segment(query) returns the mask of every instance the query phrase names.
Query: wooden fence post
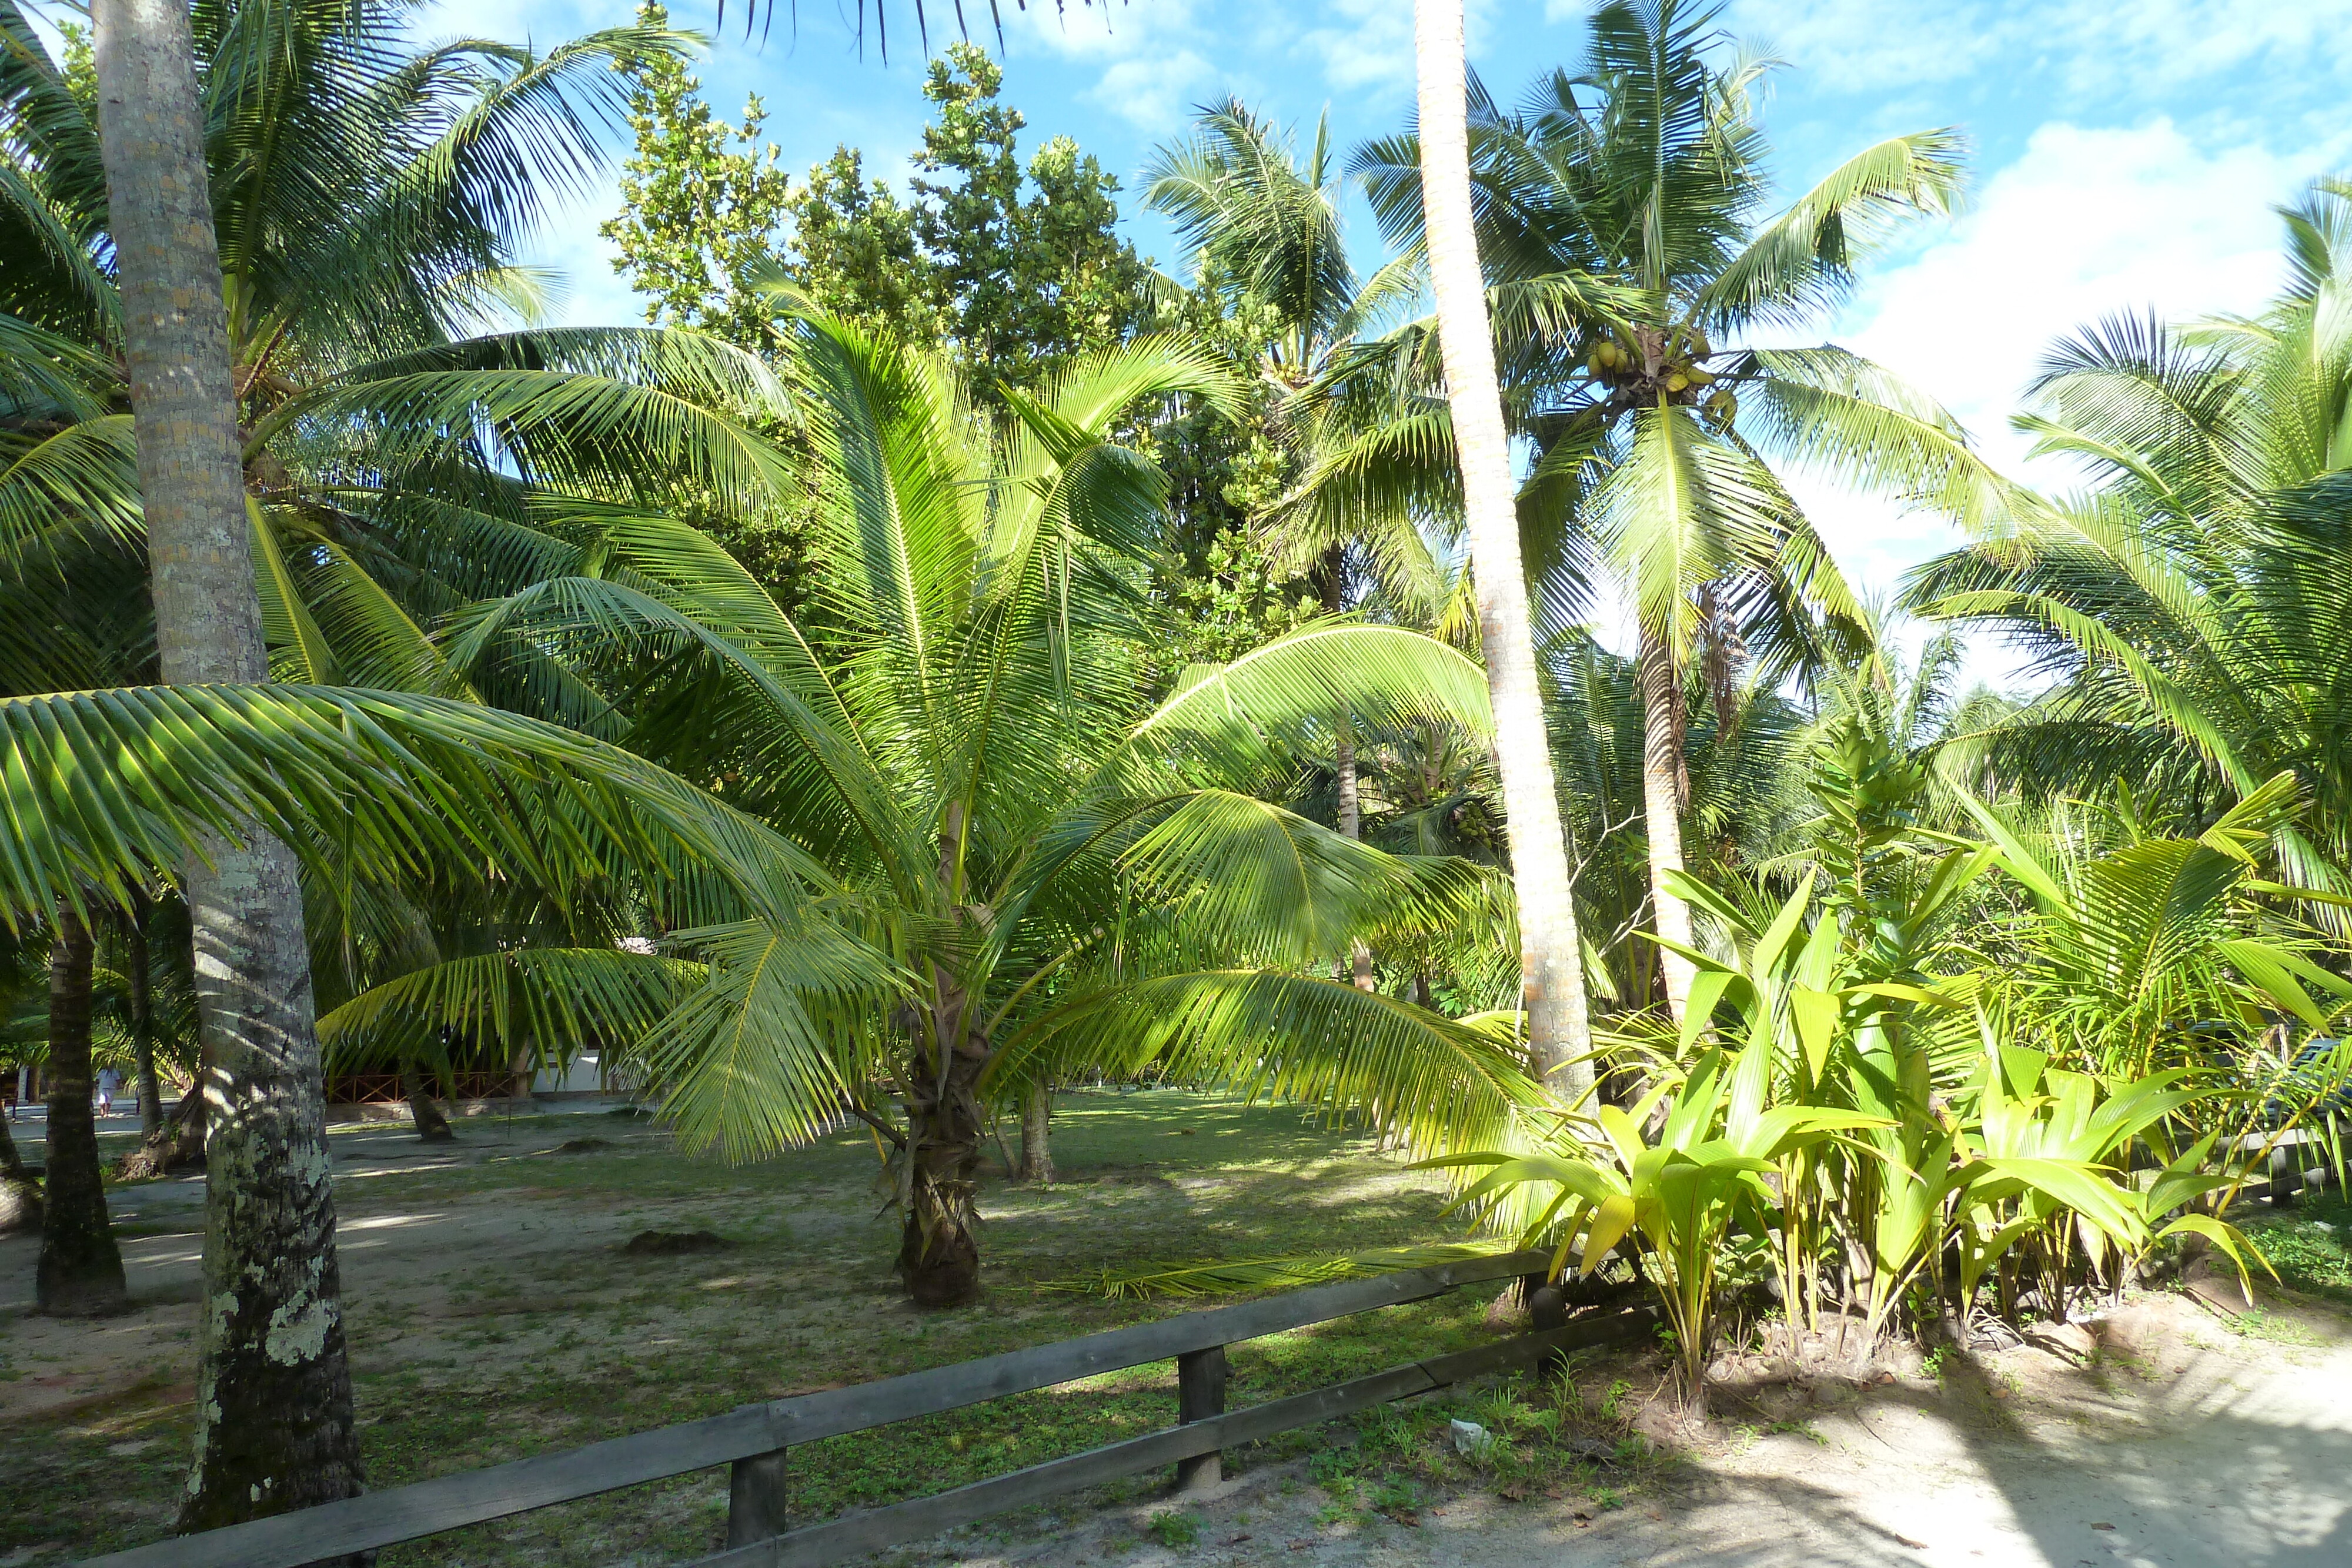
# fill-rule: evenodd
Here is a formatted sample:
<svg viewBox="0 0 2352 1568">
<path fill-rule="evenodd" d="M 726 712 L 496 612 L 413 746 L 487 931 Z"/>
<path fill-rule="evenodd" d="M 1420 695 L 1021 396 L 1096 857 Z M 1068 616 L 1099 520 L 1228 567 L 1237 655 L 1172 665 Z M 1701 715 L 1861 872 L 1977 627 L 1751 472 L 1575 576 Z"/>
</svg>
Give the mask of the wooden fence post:
<svg viewBox="0 0 2352 1568">
<path fill-rule="evenodd" d="M 782 1534 L 787 1527 L 787 1499 L 790 1449 L 781 1449 L 731 1461 L 727 1544 L 730 1548 L 752 1544 Z"/>
<path fill-rule="evenodd" d="M 1221 1415 L 1224 1412 L 1228 1366 L 1224 1345 L 1215 1345 L 1177 1356 L 1180 1423 L 1191 1423 Z M 1177 1462 L 1177 1489 L 1182 1492 L 1197 1492 L 1218 1485 L 1222 1479 L 1222 1452 L 1213 1451 Z"/>
</svg>

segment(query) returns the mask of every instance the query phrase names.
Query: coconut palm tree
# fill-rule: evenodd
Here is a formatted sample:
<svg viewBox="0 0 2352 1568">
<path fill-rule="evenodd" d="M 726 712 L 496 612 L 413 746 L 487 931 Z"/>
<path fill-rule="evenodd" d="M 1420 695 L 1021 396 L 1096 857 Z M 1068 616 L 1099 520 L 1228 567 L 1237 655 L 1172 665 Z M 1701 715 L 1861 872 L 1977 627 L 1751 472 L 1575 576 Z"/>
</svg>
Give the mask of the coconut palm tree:
<svg viewBox="0 0 2352 1568">
<path fill-rule="evenodd" d="M 2343 893 L 2352 857 L 2351 777 L 2341 741 L 2352 707 L 2346 662 L 2352 621 L 2345 571 L 2352 446 L 2352 337 L 2342 326 L 2352 186 L 2325 179 L 2286 210 L 2290 283 L 2262 315 L 2169 328 L 2152 319 L 2113 318 L 2055 344 L 2032 385 L 2021 428 L 2036 436 L 2036 454 L 2072 459 L 2090 475 L 2089 492 L 2046 507 L 2026 528 L 1924 564 L 1906 587 L 1906 601 L 1926 612 L 2001 631 L 2057 681 L 2039 698 L 1978 732 L 1969 750 L 2000 776 L 2040 790 L 2126 789 L 2149 817 L 2195 830 L 2284 770 L 2302 780 L 2312 808 L 2280 835 L 2290 882 Z"/>
<path fill-rule="evenodd" d="M 1604 561 L 1629 585 L 1637 608 L 1647 734 L 1644 787 L 1656 929 L 1673 944 L 1689 945 L 1689 912 L 1665 875 L 1682 862 L 1683 689 L 1703 645 L 1739 646 L 1771 672 L 1800 665 L 1860 617 L 1832 560 L 1766 458 L 1786 458 L 1987 527 L 2005 516 L 2011 494 L 1972 452 L 1956 421 L 1881 369 L 1835 346 L 1794 350 L 1731 344 L 1813 319 L 1852 286 L 1856 263 L 1905 216 L 1949 212 L 1960 191 L 1962 142 L 1949 131 L 1895 137 L 1856 154 L 1776 215 L 1765 212 L 1768 180 L 1753 90 L 1769 62 L 1744 56 L 1717 67 L 1716 8 L 1667 0 L 1614 0 L 1593 13 L 1588 68 L 1542 78 L 1519 111 L 1507 114 L 1478 92 L 1468 134 L 1486 284 L 1512 308 L 1496 315 L 1509 420 L 1491 439 L 1526 438 L 1536 462 L 1514 492 L 1549 624 L 1577 621 Z M 1392 243 L 1435 246 L 1434 214 L 1456 199 L 1424 106 L 1423 132 L 1371 142 L 1354 160 Z M 1331 457 L 1315 481 L 1361 492 L 1424 493 L 1460 435 L 1433 407 Z M 1405 366 L 1426 350 L 1418 328 L 1393 335 L 1390 360 Z M 1667 948 L 1668 996 L 1678 1014 L 1691 970 Z M 1446 202 L 1426 188 L 1442 174 Z"/>
<path fill-rule="evenodd" d="M 310 377 L 332 375 L 366 354 L 420 348 L 516 280 L 499 264 L 545 198 L 593 163 L 594 112 L 614 98 L 606 65 L 668 40 L 616 36 L 548 57 L 471 43 L 417 55 L 397 47 L 405 7 L 247 5 L 201 13 L 135 0 L 96 7 L 95 111 L 53 66 L 12 1 L 0 10 L 10 172 L 0 204 L 12 335 L 72 336 L 85 359 L 125 357 L 130 392 L 66 388 L 55 374 L 36 391 L 66 417 L 19 423 L 0 488 L 0 514 L 19 534 L 49 525 L 123 530 L 127 512 L 142 511 L 162 678 L 205 684 L 267 678 L 270 622 L 301 624 L 280 593 L 270 616 L 255 587 L 286 575 L 254 504 L 278 473 L 247 431 Z M 199 948 L 208 1093 L 253 1111 L 207 1131 L 217 1221 L 208 1227 L 208 1276 L 236 1310 L 207 1314 L 199 1382 L 206 1421 L 184 1523 L 205 1525 L 350 1494 L 358 1483 L 336 1292 L 309 966 L 294 850 L 264 833 L 236 831 L 194 858 L 184 873 Z M 401 365 L 396 392 L 418 400 L 420 367 Z M 321 1331 L 289 1339 L 270 1326 L 298 1320 Z M 124 482 L 137 427 L 137 486 Z M 73 355 L 47 355 L 63 371 L 82 371 Z"/>
<path fill-rule="evenodd" d="M 187 873 L 208 1059 L 216 1081 L 203 1087 L 250 1113 L 215 1118 L 208 1133 L 207 1297 L 234 1305 L 206 1312 L 199 1360 L 200 1436 L 195 1478 L 181 1518 L 191 1529 L 251 1516 L 257 1497 L 281 1510 L 348 1497 L 362 1484 L 333 1250 L 333 1215 L 294 855 L 273 837 L 251 831 L 203 857 Z M 266 679 L 267 664 L 247 540 L 224 277 L 205 173 L 204 123 L 188 12 L 170 0 L 104 0 L 93 9 L 108 219 L 139 450 L 161 674 L 166 681 L 210 685 Z M 272 1326 L 299 1321 L 319 1327 L 272 1356 Z"/>
<path fill-rule="evenodd" d="M 1297 455 L 1311 455 L 1353 411 L 1345 403 L 1305 398 L 1371 319 L 1415 288 L 1417 267 L 1412 257 L 1397 257 L 1367 281 L 1360 278 L 1347 257 L 1326 116 L 1320 119 L 1304 166 L 1283 131 L 1231 98 L 1201 110 L 1190 141 L 1161 148 L 1146 169 L 1146 202 L 1175 221 L 1181 239 L 1196 252 L 1203 282 L 1217 290 L 1230 317 L 1263 328 L 1256 368 L 1274 432 Z M 1381 587 L 1404 601 L 1427 607 L 1443 592 L 1443 580 L 1412 517 L 1401 512 L 1335 514 L 1328 509 L 1283 508 L 1265 521 L 1276 570 L 1307 574 L 1328 615 L 1347 610 L 1349 567 L 1369 568 Z M 1332 740 L 1338 825 L 1349 838 L 1362 836 L 1355 724 L 1345 713 L 1336 716 Z M 1371 954 L 1360 945 L 1351 957 L 1355 982 L 1367 989 L 1373 984 Z"/>
<path fill-rule="evenodd" d="M 1384 854 L 1252 795 L 1287 778 L 1289 756 L 1340 706 L 1388 723 L 1427 717 L 1486 727 L 1484 684 L 1468 660 L 1416 632 L 1360 624 L 1317 624 L 1218 670 L 1196 670 L 1155 706 L 1145 674 L 1161 632 L 1139 591 L 1157 539 L 1165 480 L 1110 434 L 1139 408 L 1180 392 L 1230 405 L 1234 391 L 1210 358 L 1166 340 L 1146 340 L 1089 360 L 1039 397 L 1007 393 L 1018 434 L 997 450 L 943 361 L 863 334 L 785 296 L 784 343 L 818 458 L 819 564 L 809 606 L 789 616 L 725 554 L 674 523 L 616 519 L 594 572 L 547 579 L 469 611 L 448 654 L 461 672 L 517 644 L 554 652 L 594 682 L 602 670 L 638 671 L 627 744 L 719 789 L 803 847 L 845 932 L 892 957 L 899 983 L 889 996 L 811 1009 L 778 986 L 777 965 L 830 960 L 756 920 L 693 934 L 712 978 L 635 1052 L 685 1139 L 743 1158 L 814 1135 L 846 1111 L 887 1138 L 903 1229 L 898 1268 L 919 1303 L 968 1301 L 981 1281 L 973 1204 L 988 1107 L 1095 1067 L 1232 1082 L 1331 1105 L 1377 1106 L 1424 1145 L 1514 1118 L 1534 1091 L 1505 1040 L 1328 977 L 1353 938 L 1444 923 L 1478 887 L 1475 867 Z"/>
<path fill-rule="evenodd" d="M 1643 833 L 1646 713 L 1637 659 L 1612 652 L 1580 627 L 1550 639 L 1544 647 L 1554 736 L 1554 758 L 1579 862 L 1576 881 L 1580 921 L 1590 934 L 1588 972 L 1597 998 L 1620 1013 L 1658 1006 L 1665 998 L 1658 949 L 1632 938 L 1651 921 L 1650 855 Z M 1797 809 L 1790 793 L 1801 792 L 1807 713 L 1771 687 L 1748 680 L 1725 690 L 1685 692 L 1685 764 L 1689 778 L 1688 853 L 1696 874 L 1717 882 L 1778 854 Z"/>
<path fill-rule="evenodd" d="M 1560 825 L 1521 554 L 1507 434 L 1496 372 L 1470 185 L 1461 0 L 1415 0 L 1415 43 L 1419 113 L 1427 164 L 1422 193 L 1431 292 L 1435 303 L 1465 523 L 1477 583 L 1479 630 L 1496 724 L 1498 767 L 1508 821 L 1522 950 L 1522 991 L 1531 1055 L 1538 1068 L 1572 1096 L 1591 1083 L 1589 1016 L 1565 843 Z"/>
</svg>

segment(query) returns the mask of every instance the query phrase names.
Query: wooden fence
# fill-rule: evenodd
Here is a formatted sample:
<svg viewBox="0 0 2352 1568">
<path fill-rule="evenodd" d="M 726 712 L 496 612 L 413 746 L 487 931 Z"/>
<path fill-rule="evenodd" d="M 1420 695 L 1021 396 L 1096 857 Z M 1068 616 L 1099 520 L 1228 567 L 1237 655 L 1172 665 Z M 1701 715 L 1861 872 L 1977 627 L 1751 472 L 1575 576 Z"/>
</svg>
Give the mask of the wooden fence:
<svg viewBox="0 0 2352 1568">
<path fill-rule="evenodd" d="M 1170 1318 L 862 1385 L 743 1406 L 725 1415 L 386 1490 L 85 1561 L 80 1568 L 292 1568 L 725 1464 L 731 1467 L 727 1549 L 693 1568 L 816 1568 L 1110 1479 L 1176 1463 L 1181 1486 L 1197 1489 L 1221 1479 L 1221 1449 L 1495 1372 L 1531 1366 L 1566 1350 L 1634 1339 L 1654 1332 L 1654 1311 L 1618 1311 L 1548 1325 L 1478 1348 L 1433 1358 L 1227 1414 L 1224 1409 L 1226 1345 L 1382 1307 L 1428 1299 L 1472 1283 L 1533 1273 L 1549 1261 L 1546 1254 L 1522 1251 L 1347 1281 Z M 1178 1426 L 958 1489 L 789 1531 L 784 1510 L 790 1449 L 823 1439 L 1171 1357 L 1177 1362 Z"/>
</svg>

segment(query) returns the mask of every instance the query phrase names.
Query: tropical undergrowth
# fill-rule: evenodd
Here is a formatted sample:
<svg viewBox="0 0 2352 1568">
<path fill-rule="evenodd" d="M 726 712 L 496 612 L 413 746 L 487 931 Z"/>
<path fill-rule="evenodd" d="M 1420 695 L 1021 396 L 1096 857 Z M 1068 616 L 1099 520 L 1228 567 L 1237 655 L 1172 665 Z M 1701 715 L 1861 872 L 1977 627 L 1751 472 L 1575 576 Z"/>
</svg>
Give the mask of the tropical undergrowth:
<svg viewBox="0 0 2352 1568">
<path fill-rule="evenodd" d="M 1461 1203 L 1541 1201 L 1519 1239 L 1551 1247 L 1557 1269 L 1633 1268 L 1660 1300 L 1693 1397 L 1727 1323 L 1747 1317 L 1798 1351 L 1828 1336 L 1862 1361 L 1895 1336 L 1967 1342 L 1996 1322 L 2066 1318 L 2122 1291 L 2159 1259 L 2209 1251 L 2245 1281 L 2271 1264 L 2224 1211 L 2298 1128 L 2321 1126 L 2352 1065 L 2336 1035 L 2352 988 L 2316 961 L 2325 941 L 2275 862 L 2302 806 L 2292 778 L 2274 779 L 2191 838 L 2147 832 L 2126 810 L 2074 808 L 2034 819 L 1954 794 L 1972 834 L 1930 826 L 1931 770 L 1855 717 L 1827 727 L 1811 785 L 1820 809 L 1805 847 L 1750 880 L 1681 886 L 1707 920 L 1683 1025 L 1633 1019 L 1609 1043 L 1600 1094 L 1559 1116 L 1544 1148 L 1458 1154 L 1443 1163 L 1485 1173 Z"/>
</svg>

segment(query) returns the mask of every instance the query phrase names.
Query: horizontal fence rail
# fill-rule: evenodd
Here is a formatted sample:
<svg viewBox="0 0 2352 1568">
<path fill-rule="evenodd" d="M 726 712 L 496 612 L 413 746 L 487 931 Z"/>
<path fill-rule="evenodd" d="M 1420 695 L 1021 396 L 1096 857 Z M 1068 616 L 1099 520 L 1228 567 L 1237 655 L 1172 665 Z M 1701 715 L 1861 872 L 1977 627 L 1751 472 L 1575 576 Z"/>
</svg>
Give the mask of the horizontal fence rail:
<svg viewBox="0 0 2352 1568">
<path fill-rule="evenodd" d="M 940 1494 L 848 1515 L 698 1560 L 689 1568 L 827 1568 L 848 1559 L 1118 1478 L 1158 1468 L 1499 1371 L 1531 1365 L 1570 1350 L 1646 1337 L 1661 1320 L 1654 1309 L 1637 1309 L 1512 1338 L 1498 1343 L 1393 1368 L 1312 1392 L 1187 1424 L 1058 1459 Z"/>
<path fill-rule="evenodd" d="M 814 1564 L 910 1538 L 1111 1477 L 1184 1461 L 1191 1483 L 1215 1479 L 1194 1463 L 1219 1448 L 1510 1365 L 1530 1364 L 1560 1348 L 1644 1333 L 1653 1315 L 1638 1312 L 1531 1334 L 1222 1416 L 1224 1345 L 1389 1306 L 1425 1300 L 1469 1284 L 1547 1270 L 1549 1253 L 1521 1250 L 1337 1283 L 1151 1322 L 856 1385 L 747 1406 L 720 1416 L 385 1490 L 83 1561 L 79 1568 L 296 1568 L 636 1485 L 731 1464 L 730 1552 L 709 1563 Z M 793 1447 L 1156 1361 L 1179 1359 L 1185 1425 L 953 1491 L 782 1533 L 782 1456 Z"/>
</svg>

